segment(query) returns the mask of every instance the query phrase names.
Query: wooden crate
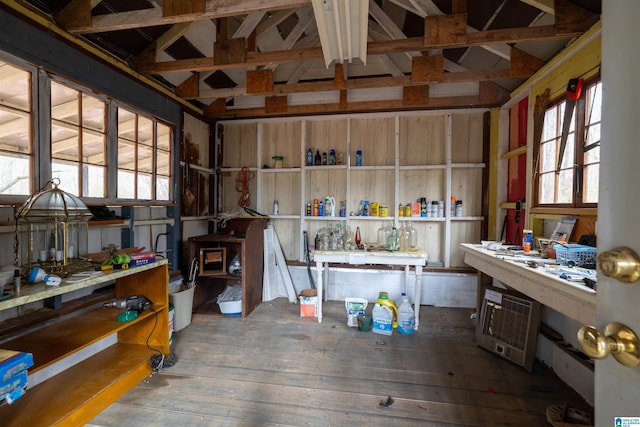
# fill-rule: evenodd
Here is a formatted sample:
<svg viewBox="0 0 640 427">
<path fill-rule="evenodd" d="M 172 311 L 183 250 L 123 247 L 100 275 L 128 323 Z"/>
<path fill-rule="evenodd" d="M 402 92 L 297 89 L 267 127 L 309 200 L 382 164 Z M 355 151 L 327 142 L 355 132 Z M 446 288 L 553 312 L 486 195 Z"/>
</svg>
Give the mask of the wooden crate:
<svg viewBox="0 0 640 427">
<path fill-rule="evenodd" d="M 199 273 L 201 276 L 226 275 L 226 247 L 215 247 L 213 248 L 200 248 L 199 255 Z"/>
</svg>

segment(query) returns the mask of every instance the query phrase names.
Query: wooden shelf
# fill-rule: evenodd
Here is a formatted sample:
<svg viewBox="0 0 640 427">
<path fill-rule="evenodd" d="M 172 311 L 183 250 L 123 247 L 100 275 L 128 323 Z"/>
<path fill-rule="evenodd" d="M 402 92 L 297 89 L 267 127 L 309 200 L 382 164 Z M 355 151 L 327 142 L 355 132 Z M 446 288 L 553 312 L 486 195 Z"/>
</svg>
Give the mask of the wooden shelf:
<svg viewBox="0 0 640 427">
<path fill-rule="evenodd" d="M 58 375 L 34 387 L 27 390 L 26 394 L 11 405 L 7 405 L 0 410 L 3 427 L 14 427 L 45 425 L 84 425 L 113 402 L 145 378 L 151 373 L 149 358 L 154 353 L 143 345 L 118 343 L 77 364 Z"/>
<path fill-rule="evenodd" d="M 155 314 L 150 311 L 142 312 L 136 320 L 129 322 L 118 322 L 117 317 L 122 310 L 111 308 L 100 308 L 53 324 L 17 338 L 3 343 L 2 348 L 12 350 L 33 353 L 34 365 L 28 372 L 32 374 L 81 350 L 116 332 L 123 330 L 147 319 L 152 318 Z M 163 307 L 157 305 L 152 308 L 157 312 L 161 312 Z"/>
<path fill-rule="evenodd" d="M 35 365 L 29 370 L 29 375 L 38 372 L 42 382 L 28 389 L 25 395 L 12 404 L 0 409 L 3 426 L 50 425 L 83 425 L 133 387 L 151 373 L 150 357 L 155 352 L 148 347 L 169 355 L 168 296 L 168 269 L 166 260 L 161 260 L 152 264 L 98 276 L 74 283 L 66 283 L 54 288 L 37 285 L 24 286 L 25 294 L 0 303 L 0 309 L 14 307 L 102 283 L 115 281 L 115 297 L 121 298 L 133 295 L 145 295 L 153 304 L 152 309 L 139 314 L 138 319 L 128 322 L 118 322 L 118 315 L 122 310 L 102 307 L 78 314 L 27 332 L 22 335 L 3 342 L 2 348 L 32 353 Z M 117 343 L 87 358 L 84 350 L 101 342 L 117 333 Z"/>
</svg>

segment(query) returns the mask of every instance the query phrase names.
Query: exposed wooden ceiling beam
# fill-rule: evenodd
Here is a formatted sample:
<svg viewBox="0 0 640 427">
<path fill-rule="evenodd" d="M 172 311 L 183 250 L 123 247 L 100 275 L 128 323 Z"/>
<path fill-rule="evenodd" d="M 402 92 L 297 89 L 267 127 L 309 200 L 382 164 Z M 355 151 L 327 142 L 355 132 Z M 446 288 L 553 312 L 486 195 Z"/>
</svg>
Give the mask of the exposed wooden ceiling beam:
<svg viewBox="0 0 640 427">
<path fill-rule="evenodd" d="M 272 94 L 286 94 L 308 92 L 323 92 L 343 89 L 347 90 L 415 86 L 424 84 L 424 82 L 411 82 L 411 76 L 402 76 L 392 77 L 387 76 L 383 77 L 353 78 L 342 82 L 343 87 L 337 87 L 334 80 L 330 80 L 318 82 L 309 82 L 292 84 L 288 83 L 273 84 Z M 509 68 L 483 71 L 471 71 L 452 73 L 444 73 L 443 77 L 436 82 L 440 83 L 455 83 L 500 80 L 511 78 Z M 187 97 L 186 99 L 210 99 L 245 96 L 249 95 L 244 87 L 236 87 L 227 89 L 221 89 L 203 90 L 196 96 Z"/>
<path fill-rule="evenodd" d="M 521 2 L 528 4 L 546 13 L 553 15 L 555 14 L 554 0 L 521 0 Z"/>
<path fill-rule="evenodd" d="M 64 28 L 71 33 L 88 34 L 171 24 L 175 23 L 211 19 L 286 9 L 292 9 L 311 6 L 311 0 L 271 0 L 267 2 L 263 0 L 207 0 L 204 13 L 195 15 L 191 14 L 166 17 L 163 17 L 162 8 L 152 8 L 95 16 L 91 17 L 91 24 L 86 26 L 86 16 L 89 5 L 87 1 L 80 1 L 73 3 L 73 8 L 66 8 L 65 13 L 76 17 L 76 19 L 65 19 Z"/>
<path fill-rule="evenodd" d="M 523 41 L 545 40 L 578 36 L 582 32 L 565 33 L 557 35 L 554 26 L 540 26 L 497 30 L 480 31 L 467 34 L 465 42 L 451 42 L 439 44 L 435 46 L 424 46 L 424 39 L 420 37 L 369 43 L 367 49 L 369 55 L 396 53 L 427 49 L 464 47 L 500 43 L 515 43 Z M 274 63 L 290 63 L 302 61 L 323 59 L 321 47 L 266 52 L 247 52 L 245 62 L 221 64 L 215 64 L 213 58 L 200 58 L 152 63 L 142 63 L 137 65 L 137 71 L 143 74 L 153 74 L 188 71 L 206 71 L 236 68 L 243 68 L 249 66 L 262 66 Z"/>
</svg>

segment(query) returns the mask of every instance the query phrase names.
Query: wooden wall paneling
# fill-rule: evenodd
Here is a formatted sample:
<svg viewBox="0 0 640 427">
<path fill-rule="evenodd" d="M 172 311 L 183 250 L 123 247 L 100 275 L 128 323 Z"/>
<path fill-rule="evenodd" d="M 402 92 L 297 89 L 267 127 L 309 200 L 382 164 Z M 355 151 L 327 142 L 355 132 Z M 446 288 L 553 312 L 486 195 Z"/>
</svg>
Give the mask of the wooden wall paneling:
<svg viewBox="0 0 640 427">
<path fill-rule="evenodd" d="M 482 212 L 482 196 L 483 192 L 482 185 L 482 180 L 483 168 L 453 168 L 451 174 L 451 194 L 463 202 L 463 216 L 480 216 Z"/>
<path fill-rule="evenodd" d="M 400 172 L 400 186 L 399 199 L 396 204 L 396 211 L 398 202 L 404 205 L 408 202 L 412 202 L 421 197 L 425 197 L 431 201 L 438 200 L 445 200 L 445 169 L 433 169 L 415 170 L 404 170 Z"/>
<path fill-rule="evenodd" d="M 400 118 L 400 165 L 436 165 L 445 163 L 445 122 L 444 115 L 437 115 L 439 116 L 405 117 Z"/>
<path fill-rule="evenodd" d="M 301 138 L 301 122 L 296 121 L 290 122 L 265 122 L 263 126 L 262 151 L 262 159 L 261 164 L 274 168 L 273 156 L 284 156 L 284 168 L 298 168 L 301 164 L 301 154 L 300 150 Z"/>
<path fill-rule="evenodd" d="M 263 213 L 272 214 L 273 206 L 273 201 L 277 199 L 279 203 L 279 211 L 280 215 L 300 215 L 300 197 L 301 192 L 300 183 L 300 174 L 295 172 L 286 172 L 284 173 L 264 173 L 262 177 L 262 204 L 258 210 Z"/>
<path fill-rule="evenodd" d="M 286 260 L 298 260 L 298 255 L 300 252 L 300 244 L 301 240 L 299 237 L 302 232 L 300 228 L 300 221 L 296 220 L 282 219 L 275 221 L 271 221 L 280 242 L 283 253 Z M 309 241 L 312 245 L 314 243 L 315 233 L 313 235 L 309 234 Z"/>
<path fill-rule="evenodd" d="M 257 155 L 257 123 L 246 123 L 242 124 L 225 125 L 224 132 L 224 141 L 223 152 L 224 166 L 233 168 L 244 167 L 256 168 L 258 164 Z"/>
<path fill-rule="evenodd" d="M 450 239 L 451 245 L 450 266 L 464 266 L 464 254 L 460 247 L 460 243 L 480 242 L 481 236 L 481 222 L 477 221 L 456 221 L 452 223 Z"/>
<path fill-rule="evenodd" d="M 412 221 L 413 226 L 416 230 L 418 235 L 418 245 L 427 252 L 429 262 L 443 263 L 443 242 L 445 229 L 444 222 L 426 221 Z"/>
<path fill-rule="evenodd" d="M 350 199 L 347 206 L 349 211 L 358 212 L 360 200 L 367 200 L 371 202 L 376 202 L 387 205 L 392 213 L 395 202 L 394 198 L 395 188 L 394 170 L 360 170 L 352 168 L 350 178 Z"/>
<path fill-rule="evenodd" d="M 337 119 L 335 120 L 310 120 L 308 123 L 308 144 L 307 149 L 312 148 L 314 155 L 318 149 L 321 155 L 324 152 L 329 153 L 330 149 L 334 149 L 338 152 L 343 152 L 346 165 L 348 157 L 347 154 L 347 119 Z M 354 159 L 351 163 L 355 164 L 355 150 L 352 154 Z"/>
<path fill-rule="evenodd" d="M 308 199 L 304 202 L 312 202 L 315 197 L 322 201 L 328 195 L 334 197 L 338 205 L 339 200 L 346 200 L 346 169 L 340 169 L 324 168 L 315 170 L 308 170 L 306 180 L 306 189 L 305 194 Z"/>
<path fill-rule="evenodd" d="M 350 135 L 351 151 L 363 150 L 363 165 L 368 166 L 394 165 L 395 159 L 395 121 L 393 117 L 387 118 L 361 119 L 352 119 L 350 125 Z"/>
<path fill-rule="evenodd" d="M 482 114 L 452 114 L 452 163 L 481 163 L 483 160 L 483 119 Z"/>
<path fill-rule="evenodd" d="M 236 181 L 239 171 L 224 171 L 221 175 L 223 191 L 222 192 L 221 208 L 223 212 L 240 209 L 238 202 L 242 192 L 236 191 Z M 257 190 L 257 180 L 255 176 L 255 171 L 251 171 L 255 178 L 249 180 L 250 204 L 251 208 L 256 209 L 257 197 L 258 197 Z"/>
</svg>

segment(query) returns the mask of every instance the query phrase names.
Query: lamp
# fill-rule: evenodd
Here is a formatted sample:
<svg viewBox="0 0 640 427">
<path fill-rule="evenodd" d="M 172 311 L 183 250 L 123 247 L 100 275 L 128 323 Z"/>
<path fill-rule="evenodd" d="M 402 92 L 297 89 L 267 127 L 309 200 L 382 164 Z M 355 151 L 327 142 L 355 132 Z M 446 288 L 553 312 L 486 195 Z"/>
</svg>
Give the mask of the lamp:
<svg viewBox="0 0 640 427">
<path fill-rule="evenodd" d="M 16 265 L 20 265 L 24 271 L 30 271 L 37 266 L 49 274 L 54 273 L 65 276 L 72 272 L 90 268 L 91 264 L 85 259 L 88 249 L 88 220 L 92 215 L 84 203 L 77 197 L 58 188 L 60 182 L 58 178 L 53 178 L 29 198 L 16 214 Z"/>
<path fill-rule="evenodd" d="M 369 0 L 312 0 L 312 4 L 325 61 L 327 68 L 334 60 L 342 64 L 345 60 L 351 63 L 354 58 L 360 58 L 366 65 L 366 60 L 368 25 Z"/>
</svg>

